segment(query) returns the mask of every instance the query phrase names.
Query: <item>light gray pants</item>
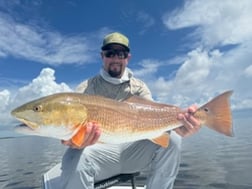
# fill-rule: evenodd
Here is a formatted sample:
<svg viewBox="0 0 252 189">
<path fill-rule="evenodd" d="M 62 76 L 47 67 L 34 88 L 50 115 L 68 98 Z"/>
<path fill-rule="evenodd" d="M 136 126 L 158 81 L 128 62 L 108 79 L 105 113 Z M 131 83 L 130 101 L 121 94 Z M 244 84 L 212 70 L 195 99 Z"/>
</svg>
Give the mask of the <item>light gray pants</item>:
<svg viewBox="0 0 252 189">
<path fill-rule="evenodd" d="M 171 132 L 171 140 L 168 148 L 163 148 L 147 140 L 117 145 L 111 144 L 96 144 L 88 147 L 83 150 L 78 150 L 69 148 L 66 152 L 62 160 L 62 163 L 57 165 L 44 174 L 44 183 L 45 189 L 93 189 L 95 182 L 123 173 L 131 173 L 141 171 L 148 171 L 149 174 L 146 185 L 146 189 L 172 189 L 179 168 L 181 145 L 181 138 L 173 132 Z"/>
</svg>

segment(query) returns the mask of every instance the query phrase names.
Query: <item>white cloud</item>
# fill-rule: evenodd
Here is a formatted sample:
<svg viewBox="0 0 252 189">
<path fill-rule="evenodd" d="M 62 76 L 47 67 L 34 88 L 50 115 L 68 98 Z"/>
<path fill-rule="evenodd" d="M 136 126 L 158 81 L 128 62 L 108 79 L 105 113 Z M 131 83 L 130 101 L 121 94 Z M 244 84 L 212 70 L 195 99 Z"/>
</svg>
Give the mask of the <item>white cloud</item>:
<svg viewBox="0 0 252 189">
<path fill-rule="evenodd" d="M 225 71 L 225 65 L 221 63 L 222 58 L 222 54 L 217 51 L 208 52 L 201 49 L 195 49 L 187 54 L 187 58 L 179 68 L 175 74 L 174 78 L 170 79 L 170 78 L 159 77 L 151 80 L 151 81 L 146 78 L 146 76 L 142 77 L 143 79 L 147 81 L 155 97 L 158 101 L 170 103 L 175 104 L 181 106 L 187 106 L 196 102 L 201 103 L 205 103 L 211 96 L 224 91 L 225 90 L 232 88 L 232 85 L 228 86 L 223 80 L 221 73 Z"/>
<path fill-rule="evenodd" d="M 39 76 L 34 79 L 27 85 L 20 88 L 16 90 L 15 94 L 13 90 L 11 94 L 11 92 L 7 90 L 0 91 L 0 102 L 1 106 L 0 108 L 0 112 L 1 128 L 4 124 L 4 126 L 10 125 L 10 123 L 14 120 L 10 115 L 11 110 L 16 107 L 24 103 L 43 96 L 49 95 L 54 93 L 72 91 L 72 90 L 67 84 L 63 83 L 58 83 L 55 81 L 54 70 L 50 68 L 44 68 L 39 75 Z"/>
<path fill-rule="evenodd" d="M 156 60 L 149 59 L 146 59 L 142 60 L 142 61 L 138 63 L 142 68 L 143 69 L 135 69 L 134 71 L 134 75 L 137 77 L 145 77 L 145 79 L 151 77 L 152 77 L 153 74 L 157 72 L 158 67 L 162 64 L 160 61 Z"/>
<path fill-rule="evenodd" d="M 40 73 L 38 77 L 32 80 L 32 82 L 25 86 L 21 87 L 18 91 L 17 95 L 15 97 L 15 101 L 17 101 L 17 105 L 21 98 L 22 99 L 22 103 L 28 101 L 35 98 L 47 95 L 54 93 L 66 91 L 71 91 L 71 89 L 64 83 L 59 83 L 61 84 L 56 83 L 55 79 L 56 79 L 54 75 L 55 71 L 53 69 L 49 68 L 44 68 Z"/>
<path fill-rule="evenodd" d="M 166 14 L 163 19 L 165 25 L 170 29 L 179 29 L 187 27 L 192 27 L 196 26 L 197 28 L 196 33 L 195 31 L 194 36 L 200 39 L 202 44 L 209 46 L 214 46 L 219 44 L 223 45 L 230 44 L 236 44 L 244 42 L 251 39 L 252 35 L 252 27 L 251 23 L 252 15 L 251 9 L 252 5 L 252 1 L 248 0 L 243 0 L 238 2 L 229 0 L 225 1 L 213 0 L 210 1 L 194 0 L 191 1 L 185 1 L 184 7 L 175 11 L 171 13 Z"/>
<path fill-rule="evenodd" d="M 209 1 L 193 0 L 191 1 L 185 1 L 184 7 L 167 14 L 163 17 L 163 21 L 167 28 L 174 30 L 190 27 L 194 28 L 191 33 L 188 33 L 188 40 L 190 36 L 190 44 L 191 50 L 187 53 L 186 58 L 177 71 L 175 77 L 171 80 L 161 77 L 157 78 L 149 83 L 155 95 L 158 100 L 186 106 L 195 102 L 203 103 L 215 95 L 226 90 L 234 90 L 234 94 L 232 97 L 232 107 L 235 109 L 252 108 L 251 100 L 252 98 L 252 88 L 250 88 L 252 71 L 251 65 L 252 53 L 251 55 L 252 43 L 252 14 L 251 10 L 252 5 L 252 1 L 248 0 L 243 0 L 238 3 L 235 1 L 223 1 L 213 0 Z"/>
<path fill-rule="evenodd" d="M 136 17 L 136 21 L 142 24 L 143 25 L 143 29 L 139 32 L 142 34 L 144 33 L 151 27 L 155 24 L 155 20 L 152 16 L 145 12 L 141 11 L 139 12 L 138 12 Z"/>
<path fill-rule="evenodd" d="M 6 107 L 9 103 L 10 92 L 7 90 L 2 90 L 4 91 L 0 91 L 0 100 L 1 106 L 0 107 L 0 111 L 4 111 Z"/>
<path fill-rule="evenodd" d="M 166 69 L 163 63 L 161 68 L 156 68 L 152 70 L 143 66 L 142 68 L 137 70 L 137 73 L 144 73 L 139 75 L 142 79 L 146 81 L 151 89 L 156 100 L 184 107 L 194 103 L 201 104 L 205 103 L 216 95 L 227 90 L 234 90 L 234 95 L 231 97 L 232 101 L 232 107 L 235 109 L 252 108 L 251 100 L 252 98 L 252 90 L 249 86 L 251 85 L 251 62 L 252 56 L 247 45 L 241 45 L 226 52 L 221 52 L 217 49 L 211 51 L 198 48 L 191 51 L 185 56 L 186 58 L 178 69 L 173 77 L 158 76 L 161 69 Z"/>
<path fill-rule="evenodd" d="M 96 51 L 99 46 L 98 41 L 100 41 L 103 35 L 104 31 L 107 31 L 104 28 L 97 32 L 94 32 L 94 34 L 83 36 L 85 35 L 66 36 L 54 31 L 51 31 L 47 28 L 41 28 L 36 25 L 32 24 L 23 24 L 12 19 L 12 17 L 4 13 L 0 12 L 0 57 L 12 56 L 17 57 L 21 57 L 28 60 L 54 65 L 65 64 L 80 64 L 94 61 L 97 57 L 96 55 Z"/>
<path fill-rule="evenodd" d="M 177 86 L 184 86 L 189 85 L 192 87 L 196 87 L 196 86 L 207 78 L 209 74 L 211 65 L 213 64 L 206 51 L 202 52 L 199 48 L 189 53 L 188 53 L 188 58 L 182 65 L 177 72 L 175 81 L 177 84 Z"/>
<path fill-rule="evenodd" d="M 248 77 L 252 78 L 252 65 L 248 66 L 244 71 L 244 74 Z"/>
</svg>

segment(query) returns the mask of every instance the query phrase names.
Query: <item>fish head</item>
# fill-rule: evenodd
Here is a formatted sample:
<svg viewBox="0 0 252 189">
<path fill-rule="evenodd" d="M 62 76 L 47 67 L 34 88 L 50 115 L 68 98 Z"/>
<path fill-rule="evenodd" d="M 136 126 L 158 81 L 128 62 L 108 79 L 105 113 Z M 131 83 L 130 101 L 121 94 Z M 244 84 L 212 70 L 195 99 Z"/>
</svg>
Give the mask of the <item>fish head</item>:
<svg viewBox="0 0 252 189">
<path fill-rule="evenodd" d="M 23 123 L 35 132 L 39 133 L 43 136 L 52 134 L 56 136 L 58 132 L 62 132 L 62 135 L 69 135 L 67 138 L 73 135 L 76 133 L 80 125 L 86 121 L 87 117 L 87 110 L 85 106 L 80 101 L 78 95 L 74 95 L 74 93 L 60 93 L 40 98 L 41 99 L 34 100 L 24 104 L 14 109 L 11 113 L 14 117 Z M 54 137 L 64 139 L 61 137 Z M 49 133 L 53 131 L 55 133 Z"/>
</svg>

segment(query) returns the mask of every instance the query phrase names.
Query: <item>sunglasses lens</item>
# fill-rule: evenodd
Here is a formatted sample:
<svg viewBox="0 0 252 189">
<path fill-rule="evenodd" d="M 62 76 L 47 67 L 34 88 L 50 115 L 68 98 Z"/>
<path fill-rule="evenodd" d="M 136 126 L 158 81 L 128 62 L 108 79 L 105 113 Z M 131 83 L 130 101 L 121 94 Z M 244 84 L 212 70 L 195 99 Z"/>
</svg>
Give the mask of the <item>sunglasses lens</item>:
<svg viewBox="0 0 252 189">
<path fill-rule="evenodd" d="M 111 58 L 115 56 L 115 55 L 114 51 L 107 51 L 103 54 L 108 58 Z"/>
<path fill-rule="evenodd" d="M 119 51 L 117 54 L 119 58 L 120 59 L 124 59 L 128 57 L 128 53 L 125 51 Z"/>
<path fill-rule="evenodd" d="M 127 51 L 119 50 L 107 50 L 109 51 L 105 51 L 104 55 L 106 56 L 104 57 L 111 58 L 115 57 L 115 55 L 117 55 L 119 59 L 124 59 L 128 57 L 128 52 Z"/>
</svg>

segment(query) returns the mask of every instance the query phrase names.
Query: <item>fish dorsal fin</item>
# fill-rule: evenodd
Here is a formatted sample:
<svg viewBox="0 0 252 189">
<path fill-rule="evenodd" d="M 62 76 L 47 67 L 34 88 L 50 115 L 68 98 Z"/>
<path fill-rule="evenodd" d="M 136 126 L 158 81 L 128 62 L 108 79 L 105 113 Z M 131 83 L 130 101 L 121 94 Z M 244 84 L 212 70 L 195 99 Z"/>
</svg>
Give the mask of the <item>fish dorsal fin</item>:
<svg viewBox="0 0 252 189">
<path fill-rule="evenodd" d="M 170 138 L 169 134 L 165 132 L 166 133 L 164 133 L 160 136 L 151 140 L 152 142 L 161 146 L 165 148 L 167 148 L 169 146 L 169 142 Z"/>
<path fill-rule="evenodd" d="M 138 104 L 151 106 L 159 108 L 170 107 L 175 107 L 175 106 L 167 104 L 158 103 L 147 99 L 143 98 L 142 97 L 133 95 L 134 96 L 131 96 L 122 102 L 131 103 L 133 103 Z"/>
</svg>

